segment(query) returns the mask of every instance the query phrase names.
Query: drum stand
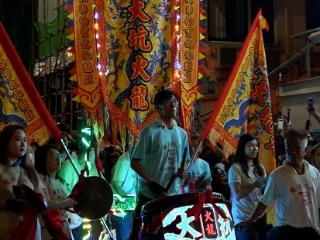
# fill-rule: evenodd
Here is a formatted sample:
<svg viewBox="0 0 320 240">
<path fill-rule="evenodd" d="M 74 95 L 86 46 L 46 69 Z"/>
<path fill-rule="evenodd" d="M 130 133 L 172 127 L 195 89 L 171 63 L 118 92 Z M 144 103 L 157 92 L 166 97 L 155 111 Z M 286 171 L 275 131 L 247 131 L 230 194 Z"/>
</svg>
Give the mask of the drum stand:
<svg viewBox="0 0 320 240">
<path fill-rule="evenodd" d="M 60 141 L 62 144 L 62 145 L 70 160 L 70 162 L 74 170 L 77 174 L 79 177 L 80 175 L 80 174 L 73 161 L 74 161 L 67 148 L 67 147 L 64 142 L 62 138 Z M 113 235 L 106 223 L 105 219 L 102 217 L 99 219 L 103 227 L 110 236 L 110 239 L 112 240 L 116 240 Z M 109 214 L 105 215 L 108 216 L 108 215 Z"/>
<path fill-rule="evenodd" d="M 107 232 L 110 236 L 110 239 L 112 240 L 116 240 L 113 235 L 108 226 L 106 223 L 105 219 L 102 217 L 101 219 L 100 217 L 100 221 L 103 227 Z M 109 214 L 105 215 L 108 216 L 108 215 Z"/>
</svg>

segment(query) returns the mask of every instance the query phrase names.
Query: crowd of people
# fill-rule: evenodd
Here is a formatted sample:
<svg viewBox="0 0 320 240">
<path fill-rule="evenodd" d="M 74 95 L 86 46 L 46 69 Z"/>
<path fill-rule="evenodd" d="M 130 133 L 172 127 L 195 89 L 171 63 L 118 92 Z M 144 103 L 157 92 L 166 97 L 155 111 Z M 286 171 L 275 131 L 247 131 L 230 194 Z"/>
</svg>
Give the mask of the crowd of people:
<svg viewBox="0 0 320 240">
<path fill-rule="evenodd" d="M 35 143 L 28 145 L 28 136 L 20 125 L 7 125 L 0 134 L 0 239 L 41 239 L 41 230 L 43 225 L 52 239 L 63 240 L 72 239 L 77 240 L 83 238 L 83 218 L 71 210 L 78 204 L 74 193 L 74 186 L 78 183 L 81 173 L 86 172 L 86 176 L 98 176 L 106 180 L 106 184 L 110 184 L 114 195 L 114 203 L 106 217 L 108 227 L 115 230 L 116 239 L 122 240 L 131 239 L 141 239 L 140 231 L 142 226 L 141 214 L 144 205 L 151 201 L 179 194 L 198 192 L 214 192 L 222 194 L 230 208 L 237 240 L 289 240 L 302 239 L 315 240 L 320 239 L 320 221 L 319 217 L 320 201 L 320 143 L 308 144 L 309 135 L 302 131 L 288 128 L 283 138 L 276 138 L 276 144 L 285 148 L 277 152 L 278 167 L 268 176 L 258 157 L 259 143 L 257 137 L 244 133 L 240 138 L 234 155 L 226 157 L 222 145 L 218 143 L 212 148 L 207 141 L 198 147 L 198 142 L 190 144 L 186 131 L 175 121 L 178 109 L 178 102 L 173 92 L 169 90 L 160 90 L 153 101 L 160 116 L 155 122 L 143 129 L 135 145 L 127 149 L 114 145 L 107 146 L 100 154 L 101 164 L 95 149 L 91 147 L 83 148 L 66 129 L 62 129 L 65 144 L 70 154 L 66 154 L 64 149 L 51 141 L 41 147 Z M 274 226 L 267 223 L 267 212 L 274 206 L 276 215 L 276 221 Z M 309 112 L 320 122 L 320 116 L 314 108 Z M 68 159 L 69 155 L 73 160 Z"/>
</svg>

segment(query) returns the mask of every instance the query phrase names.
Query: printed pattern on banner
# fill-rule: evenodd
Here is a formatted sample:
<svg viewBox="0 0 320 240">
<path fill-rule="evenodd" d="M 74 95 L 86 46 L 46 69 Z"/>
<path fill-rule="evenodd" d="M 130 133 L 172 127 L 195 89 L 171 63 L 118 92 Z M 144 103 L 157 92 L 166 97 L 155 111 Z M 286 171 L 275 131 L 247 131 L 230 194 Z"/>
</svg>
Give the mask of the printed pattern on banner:
<svg viewBox="0 0 320 240">
<path fill-rule="evenodd" d="M 152 122 L 156 117 L 153 101 L 154 96 L 159 89 L 168 87 L 170 83 L 171 72 L 170 61 L 170 38 L 171 34 L 170 23 L 170 1 L 164 1 L 152 0 L 148 1 L 140 0 L 121 1 L 117 0 L 105 0 L 105 10 L 108 68 L 109 70 L 103 91 L 104 99 L 107 104 L 109 111 L 113 113 L 110 116 L 112 124 L 113 136 L 118 132 L 124 132 L 120 129 L 126 127 L 137 137 L 141 129 Z"/>
<path fill-rule="evenodd" d="M 28 135 L 28 141 L 43 144 L 48 140 L 50 136 L 54 136 L 59 141 L 61 134 L 42 100 L 24 66 L 1 23 L 0 24 L 0 130 L 8 124 L 18 124 L 24 126 Z"/>
<path fill-rule="evenodd" d="M 251 26 L 239 56 L 228 79 L 227 84 L 216 105 L 216 108 L 202 136 L 202 140 L 206 138 L 214 145 L 218 142 L 223 142 L 224 152 L 228 155 L 234 153 L 237 145 L 237 141 L 242 134 L 248 132 L 258 137 L 260 143 L 259 148 L 259 158 L 269 174 L 275 168 L 276 164 L 274 152 L 274 145 L 273 124 L 271 106 L 266 60 L 263 38 L 262 33 L 262 29 L 268 29 L 267 23 L 262 15 L 260 10 Z"/>
<path fill-rule="evenodd" d="M 68 1 L 68 10 L 70 13 L 68 17 L 72 20 L 68 30 L 70 32 L 69 39 L 72 40 L 73 47 L 70 51 L 75 54 L 75 67 L 70 72 L 72 76 L 71 79 L 77 82 L 77 88 L 75 88 L 73 92 L 75 96 L 73 100 L 79 102 L 83 107 L 88 118 L 88 123 L 94 126 L 94 131 L 95 135 L 98 139 L 102 137 L 104 133 L 103 108 L 103 101 L 100 81 L 105 81 L 105 74 L 99 74 L 97 67 L 100 63 L 97 56 L 101 55 L 96 48 L 97 44 L 97 37 L 98 33 L 94 27 L 99 23 L 95 21 L 94 14 L 94 10 L 97 10 L 97 7 L 101 8 L 101 1 L 85 0 L 87 1 Z M 98 42 L 101 46 L 105 45 Z"/>
<path fill-rule="evenodd" d="M 188 134 L 190 131 L 193 106 L 200 96 L 198 89 L 198 78 L 202 77 L 201 68 L 198 68 L 204 61 L 205 56 L 201 52 L 203 49 L 203 41 L 205 38 L 203 34 L 203 29 L 202 25 L 204 21 L 199 21 L 205 19 L 200 7 L 201 2 L 197 1 L 181 0 L 181 21 L 180 25 L 181 31 L 181 44 L 180 49 L 181 73 L 180 95 L 181 97 L 181 119 L 183 127 L 187 130 Z"/>
<path fill-rule="evenodd" d="M 92 10 L 93 0 L 89 0 L 87 1 L 74 1 L 74 19 L 75 39 L 76 61 L 76 65 L 78 88 L 80 100 L 81 103 L 86 106 L 86 109 L 91 112 L 95 110 L 101 99 L 101 94 L 98 75 L 96 67 L 96 55 L 97 55 L 95 43 L 95 34 L 93 20 L 93 8 Z"/>
</svg>

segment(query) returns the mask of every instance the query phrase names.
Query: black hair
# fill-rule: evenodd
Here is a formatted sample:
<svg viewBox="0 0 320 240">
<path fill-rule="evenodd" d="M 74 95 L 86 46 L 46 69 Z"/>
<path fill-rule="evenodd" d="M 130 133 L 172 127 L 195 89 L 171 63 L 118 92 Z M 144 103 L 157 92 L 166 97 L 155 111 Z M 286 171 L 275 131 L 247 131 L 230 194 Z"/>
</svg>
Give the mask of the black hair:
<svg viewBox="0 0 320 240">
<path fill-rule="evenodd" d="M 177 100 L 177 98 L 174 92 L 170 90 L 166 89 L 162 89 L 164 90 L 160 90 L 155 96 L 154 99 L 154 104 L 157 106 L 161 105 L 172 98 L 174 96 Z"/>
<path fill-rule="evenodd" d="M 8 156 L 8 152 L 10 140 L 15 132 L 15 131 L 20 130 L 25 131 L 25 129 L 20 125 L 15 124 L 11 125 L 7 125 L 1 132 L 0 135 L 0 163 L 2 163 L 6 165 L 8 160 L 7 158 Z M 24 154 L 24 156 L 20 158 L 21 163 L 22 162 L 26 162 L 25 161 L 26 156 Z"/>
<path fill-rule="evenodd" d="M 306 131 L 302 130 L 293 129 L 289 129 L 286 134 L 286 139 L 288 143 L 292 141 L 292 139 L 297 138 L 301 140 L 307 138 L 307 134 Z"/>
<path fill-rule="evenodd" d="M 15 132 L 15 131 L 20 130 L 25 131 L 24 127 L 20 125 L 16 124 L 11 124 L 13 125 L 8 125 L 1 131 L 0 136 L 0 163 L 4 164 L 5 166 L 8 162 L 8 151 L 10 140 Z M 36 189 L 39 185 L 38 177 L 34 168 L 26 163 L 26 153 L 25 155 L 19 158 L 17 162 L 21 161 L 20 162 L 20 166 L 25 169 L 27 175 L 33 184 Z"/>
<path fill-rule="evenodd" d="M 35 167 L 38 172 L 39 173 L 44 175 L 48 175 L 48 173 L 46 167 L 46 160 L 48 152 L 50 149 L 54 149 L 58 151 L 58 150 L 56 146 L 52 144 L 47 144 L 40 146 L 35 152 Z"/>
<path fill-rule="evenodd" d="M 239 139 L 236 151 L 233 162 L 235 163 L 239 163 L 241 167 L 241 168 L 247 177 L 249 177 L 248 173 L 249 167 L 246 160 L 245 147 L 246 143 L 253 140 L 257 140 L 255 137 L 250 134 L 247 133 L 242 135 L 241 136 Z M 261 166 L 259 162 L 258 155 L 257 157 L 253 159 L 254 171 L 256 173 L 260 176 L 263 176 L 264 174 L 263 168 Z"/>
</svg>

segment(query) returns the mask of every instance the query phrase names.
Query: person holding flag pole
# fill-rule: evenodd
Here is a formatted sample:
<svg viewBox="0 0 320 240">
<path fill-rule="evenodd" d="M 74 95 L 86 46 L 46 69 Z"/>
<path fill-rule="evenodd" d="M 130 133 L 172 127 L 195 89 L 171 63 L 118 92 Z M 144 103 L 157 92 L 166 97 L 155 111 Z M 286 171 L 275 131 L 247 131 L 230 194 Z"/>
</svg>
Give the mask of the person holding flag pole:
<svg viewBox="0 0 320 240">
<path fill-rule="evenodd" d="M 161 90 L 155 95 L 154 102 L 159 115 L 159 119 L 147 127 L 143 129 L 135 146 L 132 157 L 131 163 L 131 167 L 139 175 L 137 194 L 137 204 L 134 215 L 134 222 L 131 237 L 130 239 L 138 239 L 139 231 L 141 222 L 140 213 L 143 205 L 150 201 L 162 196 L 176 195 L 181 193 L 181 186 L 180 182 L 175 180 L 176 175 L 183 179 L 188 176 L 184 166 L 190 161 L 188 137 L 186 131 L 178 126 L 174 119 L 177 112 L 177 99 L 172 91 L 168 90 Z"/>
<path fill-rule="evenodd" d="M 35 170 L 25 162 L 27 147 L 27 142 L 36 142 L 43 145 L 52 135 L 57 141 L 61 138 L 61 134 L 35 87 L 33 82 L 25 68 L 6 32 L 2 24 L 0 22 L 0 78 L 2 83 L 0 87 L 2 92 L 0 100 L 1 110 L 1 115 L 0 130 L 2 130 L 1 137 L 1 158 L 3 171 L 1 174 L 1 189 L 6 188 L 14 199 L 9 199 L 1 208 L 2 217 L 1 222 L 2 227 L 12 223 L 13 231 L 8 238 L 11 239 L 24 239 L 28 240 L 41 239 L 40 226 L 37 215 L 46 210 L 44 195 L 40 195 L 41 183 Z M 10 202 L 18 203 L 21 196 L 23 200 L 19 209 L 14 203 L 13 211 L 21 210 L 17 214 L 22 216 L 17 226 L 12 222 L 12 218 L 7 217 L 11 215 L 3 215 L 7 208 L 11 206 Z M 24 203 L 25 199 L 31 203 L 37 203 L 36 208 Z M 1 231 L 0 238 L 5 240 L 6 238 Z M 4 197 L 3 193 L 0 197 Z"/>
<path fill-rule="evenodd" d="M 222 143 L 224 152 L 228 156 L 235 153 L 240 137 L 246 134 L 254 137 L 259 147 L 256 157 L 260 160 L 259 168 L 265 169 L 266 173 L 270 173 L 275 168 L 276 164 L 274 150 L 273 122 L 272 117 L 270 93 L 268 79 L 266 59 L 262 30 L 268 30 L 268 25 L 260 9 L 250 28 L 239 55 L 227 81 L 226 85 L 216 104 L 215 110 L 212 115 L 201 137 L 202 142 L 206 139 L 214 146 L 218 142 Z M 242 231 L 237 233 L 237 239 L 261 239 L 256 232 L 250 231 L 254 228 L 243 228 Z M 239 231 L 241 227 L 240 223 L 250 218 L 250 214 L 240 220 L 234 215 L 235 224 Z M 249 177 L 253 185 L 249 192 L 255 189 L 259 185 Z M 258 203 L 258 200 L 251 210 L 253 214 L 254 208 Z M 265 170 L 258 176 L 265 176 Z M 232 190 L 233 196 L 237 191 Z"/>
</svg>

